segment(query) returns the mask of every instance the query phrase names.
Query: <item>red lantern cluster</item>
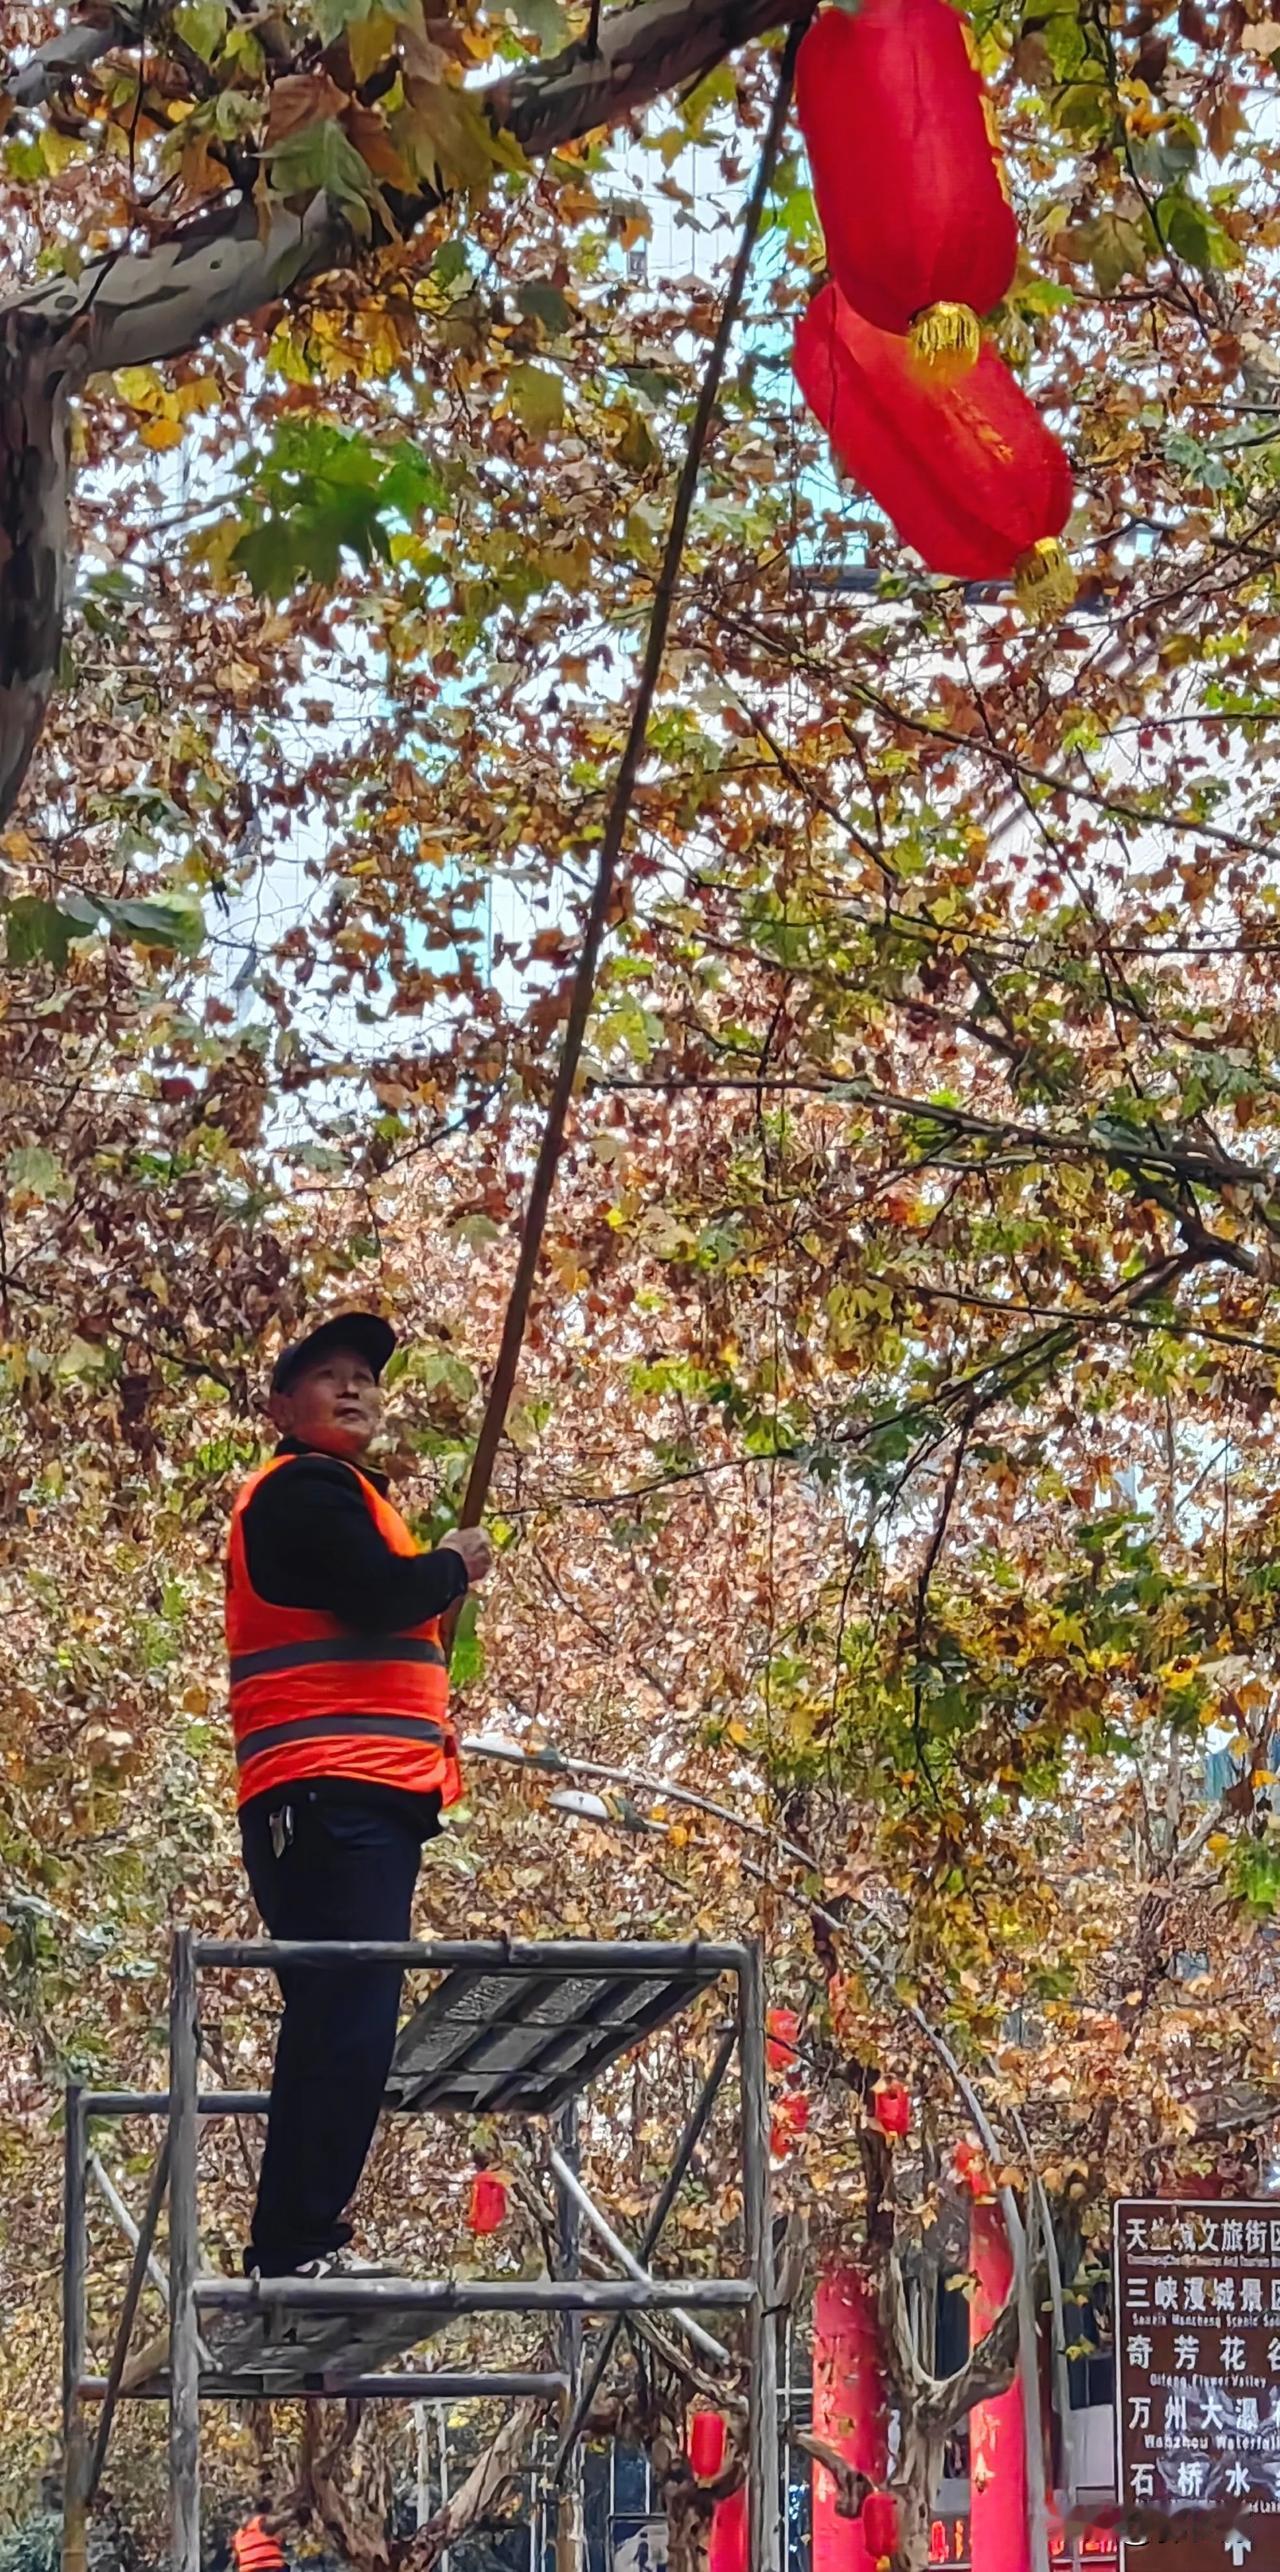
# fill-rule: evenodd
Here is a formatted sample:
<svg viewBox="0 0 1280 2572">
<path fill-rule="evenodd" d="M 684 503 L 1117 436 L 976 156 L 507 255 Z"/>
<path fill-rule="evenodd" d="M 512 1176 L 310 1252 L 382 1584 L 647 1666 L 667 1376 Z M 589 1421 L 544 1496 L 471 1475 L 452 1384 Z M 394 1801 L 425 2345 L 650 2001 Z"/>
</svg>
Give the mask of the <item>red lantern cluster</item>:
<svg viewBox="0 0 1280 2572">
<path fill-rule="evenodd" d="M 960 579 L 1015 581 L 1022 604 L 1034 615 L 1065 611 L 1076 587 L 1060 538 L 1073 502 L 1067 455 L 979 328 L 979 317 L 1006 294 L 1015 271 L 1018 241 L 992 118 L 966 22 L 949 0 L 862 0 L 855 15 L 834 6 L 819 13 L 802 42 L 797 67 L 797 98 L 832 275 L 799 326 L 795 350 L 796 379 L 844 467 L 864 486 L 932 570 Z"/>
<path fill-rule="evenodd" d="M 498 2174 L 486 2169 L 478 2169 L 472 2179 L 467 2221 L 472 2236 L 483 2237 L 496 2233 L 505 2222 L 508 2210 L 508 2190 L 506 2181 Z"/>
</svg>

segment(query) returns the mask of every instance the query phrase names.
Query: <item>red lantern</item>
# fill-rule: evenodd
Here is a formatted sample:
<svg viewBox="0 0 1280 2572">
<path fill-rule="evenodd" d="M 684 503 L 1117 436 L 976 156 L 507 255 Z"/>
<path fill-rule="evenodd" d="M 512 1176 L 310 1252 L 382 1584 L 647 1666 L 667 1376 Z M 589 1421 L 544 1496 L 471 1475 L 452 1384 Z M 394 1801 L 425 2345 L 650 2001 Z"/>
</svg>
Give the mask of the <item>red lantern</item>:
<svg viewBox="0 0 1280 2572">
<path fill-rule="evenodd" d="M 868 2551 L 877 2567 L 890 2564 L 899 2540 L 899 2516 L 896 2496 L 882 2491 L 871 2491 L 864 2498 L 861 2513 L 862 2530 Z"/>
<path fill-rule="evenodd" d="M 887 2137 L 903 2138 L 909 2133 L 911 2121 L 911 2099 L 906 2087 L 898 2082 L 882 2080 L 875 2085 L 872 2095 L 872 2121 Z"/>
<path fill-rule="evenodd" d="M 508 2209 L 508 2190 L 505 2180 L 493 2172 L 483 2169 L 476 2172 L 472 2180 L 468 2216 L 468 2228 L 474 2236 L 486 2236 L 497 2232 L 505 2221 Z"/>
<path fill-rule="evenodd" d="M 690 2423 L 689 2446 L 689 2463 L 695 2480 L 712 2482 L 723 2468 L 726 2444 L 726 2423 L 723 2416 L 707 2411 L 693 2413 Z"/>
<path fill-rule="evenodd" d="M 834 7 L 817 16 L 800 46 L 795 93 L 832 275 L 857 312 L 876 328 L 908 338 L 917 362 L 938 384 L 957 381 L 976 363 L 982 343 L 978 319 L 1006 295 L 1015 273 L 1019 245 L 996 130 L 966 22 L 949 0 L 861 0 L 855 14 Z"/>
<path fill-rule="evenodd" d="M 1075 593 L 1074 575 L 1059 539 L 1073 504 L 1072 477 L 1068 456 L 992 347 L 985 346 L 972 373 L 943 391 L 918 378 L 903 340 L 872 328 L 829 283 L 812 302 L 797 328 L 794 358 L 796 379 L 841 462 L 889 516 L 903 542 L 913 546 L 933 571 L 964 580 L 1016 582 L 1020 602 L 1032 614 L 1064 613 Z"/>
<path fill-rule="evenodd" d="M 966 2139 L 957 2147 L 953 2161 L 953 2174 L 958 2184 L 965 2188 L 975 2197 L 991 2199 L 995 2192 L 985 2154 L 979 2144 L 971 2139 Z"/>
<path fill-rule="evenodd" d="M 799 2031 L 799 2015 L 792 2009 L 776 2008 L 769 2011 L 767 2021 L 767 2057 L 769 2069 L 778 2072 L 788 2069 L 796 2062 L 796 2042 Z"/>
<path fill-rule="evenodd" d="M 808 2130 L 812 2104 L 804 2091 L 785 2091 L 777 2100 L 771 2127 L 771 2152 L 776 2159 L 785 2157 L 794 2142 Z"/>
</svg>

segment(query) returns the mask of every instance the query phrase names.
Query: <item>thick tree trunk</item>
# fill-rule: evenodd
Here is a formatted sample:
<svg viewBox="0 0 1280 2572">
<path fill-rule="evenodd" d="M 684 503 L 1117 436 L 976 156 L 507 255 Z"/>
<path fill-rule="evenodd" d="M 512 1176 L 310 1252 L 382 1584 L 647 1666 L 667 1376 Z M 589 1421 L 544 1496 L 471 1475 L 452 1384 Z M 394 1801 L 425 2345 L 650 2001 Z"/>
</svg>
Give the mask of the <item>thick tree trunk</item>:
<svg viewBox="0 0 1280 2572">
<path fill-rule="evenodd" d="M 53 278 L 0 305 L 0 824 L 14 808 L 56 679 L 66 592 L 67 400 L 91 373 L 172 358 L 326 271 L 352 264 L 358 254 L 343 220 L 322 195 L 301 216 L 279 213 L 262 239 L 253 202 L 231 195 L 187 225 L 140 251 L 87 262 L 77 279 Z M 595 52 L 583 42 L 492 87 L 484 101 L 495 125 L 511 133 L 531 157 L 547 154 L 646 105 L 663 91 L 702 78 L 735 47 L 797 17 L 810 0 L 637 0 L 606 15 Z M 27 105 L 129 28 L 123 12 L 96 7 L 16 76 Z M 427 194 L 396 212 L 407 229 L 423 218 L 436 199 Z"/>
<path fill-rule="evenodd" d="M 930 2536 L 933 2514 L 941 2482 L 944 2457 L 943 2441 L 926 2426 L 906 2415 L 902 2416 L 901 2441 L 893 2487 L 899 2507 L 899 2540 L 893 2572 L 930 2572 Z"/>
<path fill-rule="evenodd" d="M 0 820 L 10 811 L 40 731 L 57 672 L 68 575 L 67 545 L 69 442 L 67 369 L 57 361 L 57 344 L 48 331 L 19 312 L 0 317 Z"/>
</svg>

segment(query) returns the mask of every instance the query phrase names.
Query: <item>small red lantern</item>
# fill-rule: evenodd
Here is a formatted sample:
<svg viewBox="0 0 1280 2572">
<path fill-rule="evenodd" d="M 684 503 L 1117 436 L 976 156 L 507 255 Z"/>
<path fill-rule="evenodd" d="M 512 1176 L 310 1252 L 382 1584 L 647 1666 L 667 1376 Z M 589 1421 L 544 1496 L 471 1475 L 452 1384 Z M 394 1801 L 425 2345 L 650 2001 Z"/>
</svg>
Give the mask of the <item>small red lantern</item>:
<svg viewBox="0 0 1280 2572">
<path fill-rule="evenodd" d="M 508 2190 L 506 2181 L 499 2175 L 486 2169 L 476 2171 L 472 2181 L 467 2221 L 470 2232 L 475 2236 L 483 2237 L 497 2232 L 505 2222 L 508 2210 Z"/>
<path fill-rule="evenodd" d="M 797 2059 L 797 2041 L 800 2023 L 798 2013 L 788 2008 L 774 2008 L 769 2011 L 767 2019 L 767 2060 L 770 2071 L 779 2072 L 789 2069 Z"/>
<path fill-rule="evenodd" d="M 695 2479 L 702 2482 L 712 2482 L 723 2469 L 727 2436 L 726 2421 L 720 2414 L 699 2410 L 691 2416 L 688 2448 L 690 2468 Z"/>
<path fill-rule="evenodd" d="M 902 339 L 872 328 L 830 283 L 815 297 L 797 328 L 794 357 L 796 379 L 841 462 L 890 517 L 902 541 L 912 546 L 934 572 L 969 581 L 1015 581 L 1020 602 L 1031 615 L 1064 613 L 1075 594 L 1074 576 L 1060 539 L 1074 499 L 1068 456 L 993 348 L 987 346 L 965 380 L 942 390 L 919 379 Z"/>
<path fill-rule="evenodd" d="M 867 2550 L 878 2571 L 890 2565 L 899 2540 L 899 2517 L 897 2500 L 893 2494 L 881 2491 L 871 2491 L 864 2498 L 861 2513 L 861 2527 Z"/>
<path fill-rule="evenodd" d="M 965 2139 L 956 2149 L 952 2167 L 955 2180 L 975 2197 L 988 2198 L 994 2197 L 995 2191 L 985 2154 L 979 2144 L 973 2139 Z"/>
<path fill-rule="evenodd" d="M 775 2158 L 784 2158 L 794 2142 L 808 2130 L 812 2103 L 803 2091 L 792 2090 L 783 2093 L 776 2102 L 771 2131 L 771 2150 Z"/>
<path fill-rule="evenodd" d="M 885 2136 L 901 2139 L 909 2133 L 911 2121 L 911 2101 L 909 2092 L 902 2083 L 882 2079 L 875 2086 L 872 2093 L 872 2121 Z"/>
<path fill-rule="evenodd" d="M 855 309 L 876 328 L 908 338 L 917 365 L 938 385 L 959 380 L 977 361 L 982 343 L 978 317 L 1000 302 L 1014 279 L 1019 242 L 990 101 L 985 92 L 969 27 L 951 0 L 861 0 L 856 12 L 827 8 L 813 22 L 798 52 L 796 94 L 832 276 Z"/>
</svg>

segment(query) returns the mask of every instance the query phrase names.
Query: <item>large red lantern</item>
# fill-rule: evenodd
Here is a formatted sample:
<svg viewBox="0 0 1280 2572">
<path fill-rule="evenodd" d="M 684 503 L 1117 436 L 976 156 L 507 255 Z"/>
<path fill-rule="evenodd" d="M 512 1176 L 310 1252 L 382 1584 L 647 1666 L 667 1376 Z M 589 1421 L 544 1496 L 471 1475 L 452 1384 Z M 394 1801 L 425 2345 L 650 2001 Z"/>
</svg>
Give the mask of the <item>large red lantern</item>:
<svg viewBox="0 0 1280 2572">
<path fill-rule="evenodd" d="M 861 2513 L 862 2532 L 872 2561 L 877 2567 L 890 2564 L 899 2540 L 899 2516 L 896 2496 L 882 2491 L 871 2491 L 864 2498 Z"/>
<path fill-rule="evenodd" d="M 917 363 L 939 383 L 956 380 L 977 362 L 981 343 L 979 319 L 1007 294 L 1016 269 L 1018 238 L 991 107 L 979 74 L 968 24 L 949 0 L 861 0 L 855 13 L 829 7 L 817 17 L 801 43 L 795 93 L 832 275 L 854 308 L 877 329 L 907 337 Z"/>
<path fill-rule="evenodd" d="M 984 345 L 977 364 L 963 380 L 943 389 L 919 379 L 903 340 L 871 327 L 830 283 L 811 302 L 796 331 L 794 362 L 797 381 L 841 462 L 890 517 L 899 535 L 934 571 L 968 581 L 1015 581 L 1020 601 L 1030 615 L 1063 614 L 1074 596 L 1076 583 L 1060 539 L 1073 503 L 1072 473 L 1066 453 L 993 348 Z"/>
<path fill-rule="evenodd" d="M 707 2411 L 697 2411 L 692 2415 L 689 2426 L 689 2465 L 696 2481 L 713 2482 L 724 2467 L 727 2438 L 727 2423 L 722 2415 Z"/>
</svg>

